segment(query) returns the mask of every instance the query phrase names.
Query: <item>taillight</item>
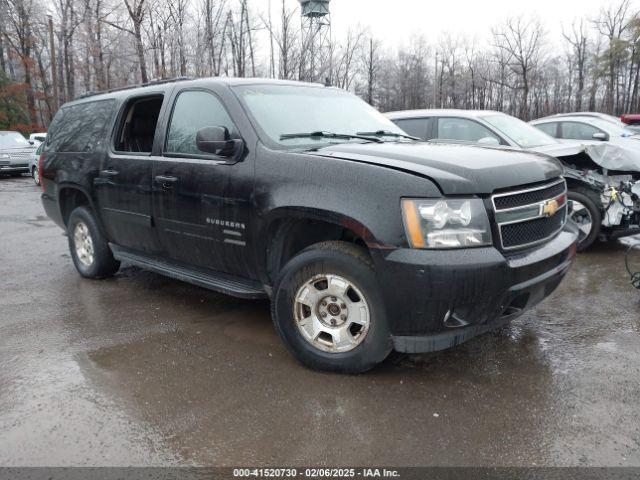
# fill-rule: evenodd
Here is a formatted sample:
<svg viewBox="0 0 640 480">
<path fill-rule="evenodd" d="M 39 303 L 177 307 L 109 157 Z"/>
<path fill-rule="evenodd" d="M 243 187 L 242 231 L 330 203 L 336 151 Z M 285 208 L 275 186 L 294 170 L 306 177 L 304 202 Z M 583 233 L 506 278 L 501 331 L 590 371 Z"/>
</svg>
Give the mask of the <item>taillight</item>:
<svg viewBox="0 0 640 480">
<path fill-rule="evenodd" d="M 41 153 L 38 160 L 38 175 L 39 183 L 41 187 L 43 192 L 44 192 L 44 187 L 42 179 L 43 167 L 44 153 Z"/>
</svg>

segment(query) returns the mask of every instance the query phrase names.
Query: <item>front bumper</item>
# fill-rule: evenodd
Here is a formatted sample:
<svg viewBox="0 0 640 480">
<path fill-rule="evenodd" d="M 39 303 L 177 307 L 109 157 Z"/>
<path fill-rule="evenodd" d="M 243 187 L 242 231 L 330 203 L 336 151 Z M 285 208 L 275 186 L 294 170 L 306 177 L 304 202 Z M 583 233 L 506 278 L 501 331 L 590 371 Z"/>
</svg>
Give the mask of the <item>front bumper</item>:
<svg viewBox="0 0 640 480">
<path fill-rule="evenodd" d="M 530 309 L 554 291 L 570 267 L 576 255 L 577 228 L 570 221 L 555 238 L 537 248 L 507 255 L 492 247 L 455 250 L 433 250 L 399 249 L 385 255 L 383 251 L 377 251 L 373 256 L 382 290 L 395 349 L 404 352 L 428 352 L 449 348 L 485 332 L 496 329 Z"/>
<path fill-rule="evenodd" d="M 29 165 L 27 164 L 7 164 L 5 165 L 0 165 L 0 174 L 3 173 L 29 173 Z"/>
</svg>

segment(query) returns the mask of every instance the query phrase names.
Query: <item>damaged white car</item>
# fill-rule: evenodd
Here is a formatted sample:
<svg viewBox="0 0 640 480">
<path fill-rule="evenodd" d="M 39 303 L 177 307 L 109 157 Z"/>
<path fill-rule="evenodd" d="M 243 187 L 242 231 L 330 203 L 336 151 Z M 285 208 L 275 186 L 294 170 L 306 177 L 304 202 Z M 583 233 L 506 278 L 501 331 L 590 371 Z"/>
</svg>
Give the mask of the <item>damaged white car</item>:
<svg viewBox="0 0 640 480">
<path fill-rule="evenodd" d="M 491 146 L 501 146 L 524 149 L 552 156 L 561 161 L 565 168 L 565 178 L 568 183 L 570 216 L 580 227 L 579 250 L 583 251 L 599 239 L 604 240 L 640 233 L 640 141 L 637 142 L 639 150 L 636 157 L 623 147 L 596 139 L 588 141 L 559 141 L 540 130 L 514 117 L 496 111 L 436 110 L 415 110 L 387 113 L 388 118 L 409 134 L 428 141 L 451 142 L 470 142 Z"/>
</svg>

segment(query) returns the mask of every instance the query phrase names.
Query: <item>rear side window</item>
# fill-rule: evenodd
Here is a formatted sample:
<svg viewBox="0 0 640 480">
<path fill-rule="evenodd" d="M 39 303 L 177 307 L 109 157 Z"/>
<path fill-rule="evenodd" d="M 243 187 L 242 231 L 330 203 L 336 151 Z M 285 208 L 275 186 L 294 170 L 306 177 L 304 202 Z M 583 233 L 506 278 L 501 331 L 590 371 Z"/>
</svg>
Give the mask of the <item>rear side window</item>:
<svg viewBox="0 0 640 480">
<path fill-rule="evenodd" d="M 152 96 L 138 97 L 129 99 L 125 107 L 118 126 L 116 140 L 115 138 L 114 150 L 118 152 L 132 152 L 144 154 L 151 154 L 154 142 L 156 129 L 164 98 L 161 94 Z"/>
<path fill-rule="evenodd" d="M 425 141 L 427 137 L 427 126 L 430 119 L 426 118 L 414 118 L 412 119 L 402 119 L 394 120 L 394 123 L 405 132 L 410 135 L 417 137 Z"/>
<path fill-rule="evenodd" d="M 167 136 L 166 153 L 189 155 L 200 155 L 204 153 L 197 148 L 196 141 L 196 132 L 205 127 L 213 127 L 218 126 L 227 128 L 232 138 L 237 137 L 237 131 L 225 108 L 215 95 L 204 91 L 184 91 L 177 97 L 171 117 Z"/>
<path fill-rule="evenodd" d="M 92 152 L 98 149 L 104 142 L 105 130 L 113 114 L 115 102 L 111 100 L 101 100 L 103 101 L 88 102 L 61 108 L 56 115 L 50 127 L 47 137 L 47 144 L 50 149 L 59 152 Z"/>
<path fill-rule="evenodd" d="M 557 123 L 553 122 L 553 123 L 536 124 L 534 126 L 543 132 L 553 137 L 557 138 Z"/>
</svg>

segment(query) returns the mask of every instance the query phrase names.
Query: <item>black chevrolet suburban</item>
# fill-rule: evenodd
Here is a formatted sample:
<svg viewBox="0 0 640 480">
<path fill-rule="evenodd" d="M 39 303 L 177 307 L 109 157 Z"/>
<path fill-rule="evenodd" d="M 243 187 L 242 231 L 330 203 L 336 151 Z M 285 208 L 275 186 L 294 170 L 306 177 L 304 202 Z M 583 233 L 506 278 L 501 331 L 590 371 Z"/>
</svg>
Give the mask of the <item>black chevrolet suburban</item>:
<svg viewBox="0 0 640 480">
<path fill-rule="evenodd" d="M 247 298 L 270 298 L 275 328 L 292 354 L 309 367 L 340 372 L 362 372 L 382 361 L 392 349 L 402 352 L 429 352 L 447 348 L 505 324 L 545 298 L 556 288 L 575 258 L 577 230 L 567 219 L 566 187 L 559 163 L 544 155 L 471 146 L 419 143 L 357 97 L 336 88 L 295 82 L 253 79 L 184 79 L 86 96 L 63 106 L 54 118 L 39 162 L 44 209 L 66 231 L 74 264 L 81 275 L 88 278 L 112 277 L 122 261 L 229 295 Z"/>
</svg>

